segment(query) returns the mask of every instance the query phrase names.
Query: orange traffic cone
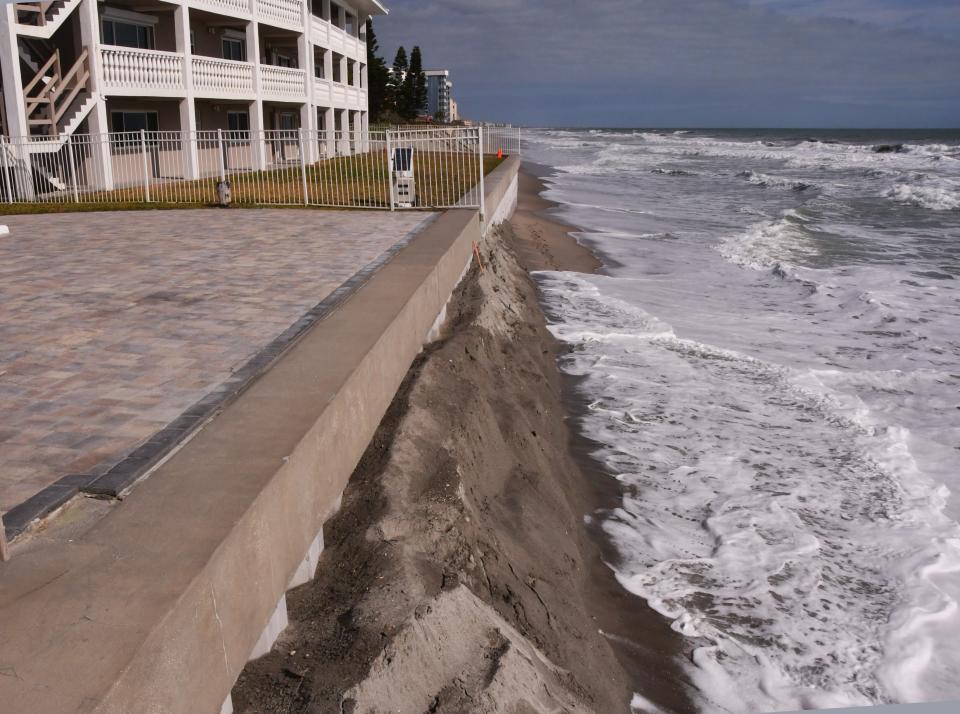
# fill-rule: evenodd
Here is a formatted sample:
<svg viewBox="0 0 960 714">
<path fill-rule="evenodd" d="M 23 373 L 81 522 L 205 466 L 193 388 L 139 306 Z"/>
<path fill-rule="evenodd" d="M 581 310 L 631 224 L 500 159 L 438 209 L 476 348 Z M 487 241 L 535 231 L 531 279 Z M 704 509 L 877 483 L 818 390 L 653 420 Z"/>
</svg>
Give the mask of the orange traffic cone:
<svg viewBox="0 0 960 714">
<path fill-rule="evenodd" d="M 497 158 L 501 160 L 503 159 L 503 151 L 501 147 L 498 151 Z"/>
</svg>

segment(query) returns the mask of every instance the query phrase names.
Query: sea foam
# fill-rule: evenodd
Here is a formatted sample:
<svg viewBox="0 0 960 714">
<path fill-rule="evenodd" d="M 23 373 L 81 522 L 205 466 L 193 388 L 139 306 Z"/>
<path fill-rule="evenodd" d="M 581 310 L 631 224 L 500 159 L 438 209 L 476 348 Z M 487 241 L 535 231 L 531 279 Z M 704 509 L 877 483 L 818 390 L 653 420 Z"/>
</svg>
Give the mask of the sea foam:
<svg viewBox="0 0 960 714">
<path fill-rule="evenodd" d="M 929 627 L 937 618 L 956 627 L 956 602 L 930 579 L 928 568 L 951 573 L 960 561 L 960 526 L 943 514 L 945 493 L 917 473 L 909 449 L 909 433 L 872 423 L 869 408 L 854 396 L 833 392 L 808 371 L 795 371 L 729 350 L 678 337 L 667 323 L 601 289 L 611 280 L 545 272 L 537 276 L 550 314 L 564 317 L 549 327 L 574 349 L 562 362 L 563 369 L 579 377 L 592 402 L 582 425 L 585 435 L 602 446 L 597 455 L 627 488 L 623 505 L 607 518 L 604 528 L 625 556 L 616 573 L 623 585 L 671 620 L 678 632 L 705 643 L 697 649 L 695 676 L 716 706 L 732 711 L 866 705 L 917 697 L 917 662 L 936 648 Z M 723 431 L 701 432 L 706 424 Z"/>
<path fill-rule="evenodd" d="M 613 567 L 620 582 L 666 616 L 694 651 L 688 665 L 704 711 L 746 712 L 949 699 L 960 697 L 960 613 L 960 474 L 956 446 L 960 441 L 959 393 L 960 213 L 950 207 L 960 180 L 960 143 L 920 143 L 900 138 L 806 141 L 775 135 L 744 138 L 721 133 L 599 132 L 532 136 L 527 154 L 540 163 L 567 168 L 548 179 L 551 197 L 605 262 L 607 275 L 537 274 L 543 302 L 555 335 L 569 346 L 560 366 L 573 376 L 585 411 L 575 424 L 624 493 L 618 507 L 592 515 L 618 549 Z M 900 150 L 875 151 L 882 144 L 903 144 Z"/>
</svg>

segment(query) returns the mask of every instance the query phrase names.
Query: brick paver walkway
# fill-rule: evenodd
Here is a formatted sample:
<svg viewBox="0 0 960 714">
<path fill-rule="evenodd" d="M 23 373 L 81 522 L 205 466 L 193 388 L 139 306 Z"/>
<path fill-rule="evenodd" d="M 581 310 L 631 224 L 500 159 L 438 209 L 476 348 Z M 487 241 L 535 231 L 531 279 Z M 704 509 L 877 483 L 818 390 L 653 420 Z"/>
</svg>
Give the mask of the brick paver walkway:
<svg viewBox="0 0 960 714">
<path fill-rule="evenodd" d="M 0 514 L 67 474 L 102 472 L 197 401 L 345 281 L 425 220 L 423 213 L 331 212 L 287 210 L 191 210 L 4 217 L 12 235 L 0 239 Z"/>
</svg>

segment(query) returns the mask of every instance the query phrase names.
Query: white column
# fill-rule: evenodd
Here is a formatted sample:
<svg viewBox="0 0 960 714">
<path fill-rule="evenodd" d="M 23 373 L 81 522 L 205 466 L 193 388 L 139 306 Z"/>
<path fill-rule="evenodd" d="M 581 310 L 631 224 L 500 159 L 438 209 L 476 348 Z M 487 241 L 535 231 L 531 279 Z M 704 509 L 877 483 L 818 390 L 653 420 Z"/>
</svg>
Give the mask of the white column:
<svg viewBox="0 0 960 714">
<path fill-rule="evenodd" d="M 100 181 L 104 190 L 114 190 L 113 164 L 110 144 L 107 135 L 111 129 L 107 112 L 106 101 L 103 91 L 103 73 L 100 52 L 100 33 L 98 9 L 96 0 L 83 0 L 79 9 L 81 44 L 88 49 L 88 59 L 90 71 L 90 91 L 97 99 L 87 118 L 90 135 L 101 135 L 101 140 L 95 142 L 91 149 L 91 158 L 94 164 L 94 174 Z"/>
<path fill-rule="evenodd" d="M 300 126 L 305 132 L 305 159 L 307 163 L 313 163 L 317 160 L 315 148 L 316 144 L 314 140 L 316 129 L 315 119 L 316 111 L 314 105 L 308 101 L 300 105 Z"/>
<path fill-rule="evenodd" d="M 0 5 L 0 74 L 2 74 L 3 92 L 8 127 L 6 129 L 10 137 L 28 137 L 29 133 L 22 90 L 22 80 L 15 25 L 14 4 Z M 8 175 L 12 176 L 12 194 L 15 199 L 30 200 L 34 198 L 30 153 L 22 142 L 8 146 L 9 153 L 5 160 L 8 166 Z"/>
<path fill-rule="evenodd" d="M 176 51 L 183 54 L 185 97 L 179 102 L 180 125 L 183 144 L 184 178 L 191 179 L 199 178 L 199 166 L 197 146 L 195 101 L 193 87 L 189 8 L 185 5 L 180 5 L 174 9 Z"/>
<path fill-rule="evenodd" d="M 305 151 L 304 160 L 310 163 L 316 162 L 316 144 L 313 140 L 316 127 L 316 114 L 313 99 L 313 87 L 314 65 L 313 48 L 310 31 L 311 26 L 309 3 L 304 1 L 301 5 L 301 12 L 304 31 L 298 38 L 297 42 L 298 56 L 298 66 L 305 72 L 305 93 L 304 102 L 300 107 L 300 127 L 306 132 Z"/>
<path fill-rule="evenodd" d="M 324 75 L 326 80 L 332 83 L 333 79 L 333 51 L 325 47 L 324 54 Z"/>
<path fill-rule="evenodd" d="M 7 122 L 7 132 L 9 137 L 21 137 L 29 135 L 22 92 L 23 82 L 20 69 L 20 61 L 17 48 L 14 8 L 13 4 L 0 5 L 0 74 L 2 74 L 3 90 Z"/>
<path fill-rule="evenodd" d="M 345 124 L 346 111 L 340 108 L 334 107 L 334 125 L 336 132 L 336 150 L 337 154 L 344 155 L 347 153 L 345 145 L 346 130 Z"/>
<path fill-rule="evenodd" d="M 350 109 L 344 109 L 340 111 L 341 119 L 341 153 L 344 155 L 350 155 L 350 134 L 351 130 L 350 115 Z"/>
<path fill-rule="evenodd" d="M 262 86 L 260 72 L 260 52 L 258 22 L 254 19 L 245 27 L 247 56 L 249 62 L 254 64 L 254 95 L 256 99 L 250 104 L 248 109 L 254 167 L 260 171 L 266 168 L 266 147 L 263 133 L 265 129 L 262 96 Z M 249 6 L 251 14 L 255 18 L 257 0 L 250 0 Z"/>
<path fill-rule="evenodd" d="M 336 152 L 335 132 L 336 130 L 335 120 L 336 114 L 333 108 L 327 107 L 324 112 L 325 139 L 326 145 L 326 152 L 328 157 L 333 157 Z"/>
</svg>

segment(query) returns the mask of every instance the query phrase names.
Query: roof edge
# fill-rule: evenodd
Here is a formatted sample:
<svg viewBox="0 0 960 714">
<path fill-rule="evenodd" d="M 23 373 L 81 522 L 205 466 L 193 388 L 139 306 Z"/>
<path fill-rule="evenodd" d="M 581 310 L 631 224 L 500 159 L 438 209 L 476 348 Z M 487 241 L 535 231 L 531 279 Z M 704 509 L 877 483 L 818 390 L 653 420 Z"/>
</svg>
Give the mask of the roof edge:
<svg viewBox="0 0 960 714">
<path fill-rule="evenodd" d="M 389 15 L 389 11 L 380 0 L 352 0 L 351 4 L 358 10 L 365 12 L 368 16 L 384 16 Z"/>
</svg>

